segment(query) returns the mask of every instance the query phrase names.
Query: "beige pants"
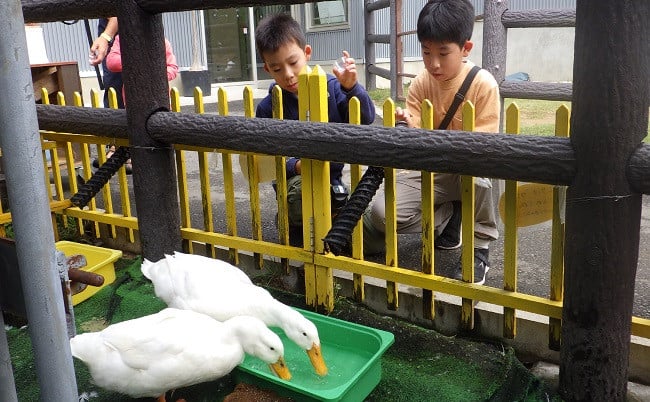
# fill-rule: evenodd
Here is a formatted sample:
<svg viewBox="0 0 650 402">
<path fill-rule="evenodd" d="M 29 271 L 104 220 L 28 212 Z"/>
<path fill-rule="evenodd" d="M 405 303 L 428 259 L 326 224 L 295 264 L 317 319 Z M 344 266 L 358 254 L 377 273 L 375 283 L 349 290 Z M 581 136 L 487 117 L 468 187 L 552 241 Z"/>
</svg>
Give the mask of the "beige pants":
<svg viewBox="0 0 650 402">
<path fill-rule="evenodd" d="M 396 179 L 396 191 L 397 233 L 421 233 L 421 173 L 416 171 L 398 171 Z M 436 237 L 440 234 L 451 217 L 453 210 L 451 201 L 461 200 L 460 181 L 460 175 L 439 173 L 434 175 L 434 211 L 435 231 Z M 489 179 L 475 178 L 475 236 L 481 239 L 494 240 L 498 238 L 498 232 L 491 188 Z M 385 200 L 384 193 L 381 188 L 377 193 L 366 216 L 366 222 L 370 222 L 375 229 L 381 232 L 385 232 Z"/>
</svg>

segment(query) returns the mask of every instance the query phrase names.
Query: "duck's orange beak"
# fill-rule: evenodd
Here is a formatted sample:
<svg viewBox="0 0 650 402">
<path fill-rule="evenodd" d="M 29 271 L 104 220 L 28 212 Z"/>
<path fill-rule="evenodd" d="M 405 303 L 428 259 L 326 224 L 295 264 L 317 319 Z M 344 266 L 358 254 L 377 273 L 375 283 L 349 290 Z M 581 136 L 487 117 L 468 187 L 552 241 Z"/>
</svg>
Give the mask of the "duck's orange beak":
<svg viewBox="0 0 650 402">
<path fill-rule="evenodd" d="M 314 368 L 317 374 L 321 376 L 325 376 L 328 372 L 328 369 L 325 363 L 321 352 L 321 348 L 319 345 L 313 344 L 311 349 L 307 350 L 307 353 Z"/>
<path fill-rule="evenodd" d="M 270 364 L 269 366 L 272 372 L 282 379 L 287 380 L 287 381 L 291 379 L 291 374 L 285 362 L 283 357 L 279 357 L 281 358 L 275 363 Z"/>
</svg>

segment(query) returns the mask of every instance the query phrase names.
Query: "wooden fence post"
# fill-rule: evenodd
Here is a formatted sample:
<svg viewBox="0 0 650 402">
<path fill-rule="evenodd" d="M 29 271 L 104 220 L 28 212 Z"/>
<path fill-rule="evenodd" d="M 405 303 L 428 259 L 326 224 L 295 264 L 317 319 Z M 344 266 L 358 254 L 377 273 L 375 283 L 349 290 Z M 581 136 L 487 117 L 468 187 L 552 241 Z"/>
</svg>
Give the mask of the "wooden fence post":
<svg viewBox="0 0 650 402">
<path fill-rule="evenodd" d="M 632 310 L 638 254 L 641 210 L 641 195 L 631 188 L 626 175 L 627 161 L 646 135 L 649 103 L 647 45 L 650 41 L 648 24 L 650 7 L 647 1 L 578 0 L 577 4 L 573 95 L 571 122 L 571 138 L 576 158 L 576 175 L 567 193 L 565 268 L 565 295 L 562 322 L 562 340 L 560 374 L 560 393 L 566 401 L 589 400 L 625 401 L 626 396 Z"/>
<path fill-rule="evenodd" d="M 147 13 L 134 1 L 125 1 L 119 3 L 118 13 L 124 76 L 124 91 L 126 96 L 127 108 L 128 133 L 133 161 L 133 181 L 143 257 L 155 261 L 170 253 L 182 249 L 180 229 L 180 216 L 174 155 L 172 145 L 154 140 L 147 131 L 148 120 L 152 114 L 170 108 L 165 62 L 165 40 L 161 15 Z"/>
</svg>

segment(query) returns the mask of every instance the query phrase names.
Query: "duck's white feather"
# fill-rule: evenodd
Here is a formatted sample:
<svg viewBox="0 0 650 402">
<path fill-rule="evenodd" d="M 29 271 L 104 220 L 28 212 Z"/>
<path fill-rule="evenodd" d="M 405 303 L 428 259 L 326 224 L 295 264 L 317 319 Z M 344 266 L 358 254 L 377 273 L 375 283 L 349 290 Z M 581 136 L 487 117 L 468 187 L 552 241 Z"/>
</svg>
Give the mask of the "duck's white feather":
<svg viewBox="0 0 650 402">
<path fill-rule="evenodd" d="M 217 379 L 229 373 L 243 361 L 245 352 L 254 354 L 268 363 L 275 363 L 285 354 L 280 339 L 260 321 L 252 317 L 239 317 L 221 323 L 205 315 L 188 310 L 168 308 L 156 314 L 111 325 L 102 331 L 77 335 L 70 340 L 72 354 L 88 366 L 94 382 L 100 387 L 136 397 L 158 397 L 168 390 Z"/>
<path fill-rule="evenodd" d="M 251 315 L 260 319 L 268 325 L 282 328 L 290 339 L 297 343 L 303 350 L 310 350 L 314 345 L 321 346 L 318 332 L 314 324 L 297 311 L 273 298 L 267 290 L 253 284 L 241 270 L 223 261 L 201 256 L 176 252 L 154 263 L 145 259 L 142 265 L 142 273 L 153 282 L 156 295 L 172 307 L 191 310 L 206 314 L 220 321 L 241 315 Z M 247 280 L 243 279 L 241 275 L 246 276 Z"/>
</svg>

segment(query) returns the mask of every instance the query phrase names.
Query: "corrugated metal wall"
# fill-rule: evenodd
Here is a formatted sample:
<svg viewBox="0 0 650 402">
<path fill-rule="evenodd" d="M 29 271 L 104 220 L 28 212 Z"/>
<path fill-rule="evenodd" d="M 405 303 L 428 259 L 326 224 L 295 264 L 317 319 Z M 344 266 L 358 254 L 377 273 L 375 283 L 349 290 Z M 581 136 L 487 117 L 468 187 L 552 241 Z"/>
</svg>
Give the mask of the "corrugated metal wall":
<svg viewBox="0 0 650 402">
<path fill-rule="evenodd" d="M 50 62 L 77 61 L 81 76 L 89 76 L 94 74 L 94 69 L 88 62 L 89 51 L 90 47 L 83 20 L 75 21 L 47 23 L 42 25 L 47 54 Z M 180 67 L 189 67 L 192 61 L 191 48 L 191 12 L 183 12 L 179 13 L 163 13 L 163 21 L 166 35 L 172 45 Z M 200 46 L 201 62 L 205 65 L 204 31 L 202 27 L 198 29 Z M 97 20 L 89 20 L 93 40 L 97 35 Z M 197 13 L 200 17 L 202 22 L 202 13 Z"/>
<path fill-rule="evenodd" d="M 78 61 L 80 71 L 92 71 L 91 67 L 88 62 L 90 45 L 86 33 L 83 19 L 78 21 L 58 22 L 42 24 L 44 38 L 47 55 L 50 62 Z M 90 24 L 94 39 L 97 34 L 97 20 L 91 20 Z"/>
</svg>

